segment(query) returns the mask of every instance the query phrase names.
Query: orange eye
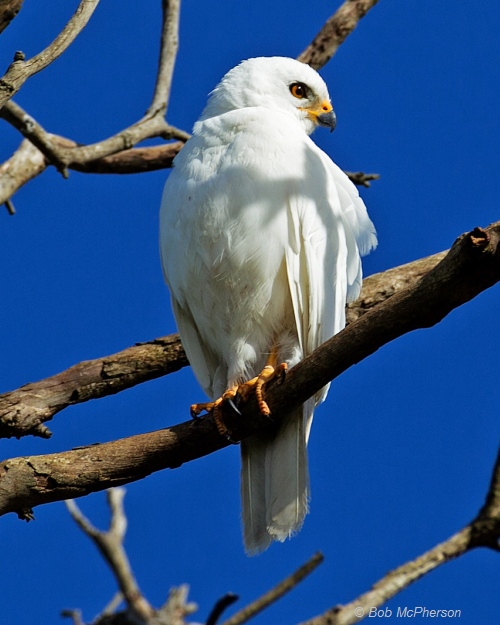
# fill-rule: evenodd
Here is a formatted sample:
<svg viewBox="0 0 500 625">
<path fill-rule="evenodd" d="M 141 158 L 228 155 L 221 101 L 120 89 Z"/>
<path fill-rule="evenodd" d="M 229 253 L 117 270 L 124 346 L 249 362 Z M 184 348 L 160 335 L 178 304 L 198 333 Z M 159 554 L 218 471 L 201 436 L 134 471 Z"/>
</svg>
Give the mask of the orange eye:
<svg viewBox="0 0 500 625">
<path fill-rule="evenodd" d="M 308 88 L 307 87 L 304 83 L 297 82 L 290 85 L 290 91 L 293 96 L 299 99 L 302 99 L 306 97 Z"/>
</svg>

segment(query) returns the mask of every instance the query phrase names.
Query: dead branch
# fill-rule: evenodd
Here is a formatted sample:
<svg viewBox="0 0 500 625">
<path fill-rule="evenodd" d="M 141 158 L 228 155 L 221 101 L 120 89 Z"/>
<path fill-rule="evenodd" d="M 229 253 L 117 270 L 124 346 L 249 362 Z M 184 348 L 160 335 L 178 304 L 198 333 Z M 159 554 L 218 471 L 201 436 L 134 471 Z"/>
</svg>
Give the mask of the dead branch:
<svg viewBox="0 0 500 625">
<path fill-rule="evenodd" d="M 3 32 L 20 11 L 24 0 L 4 0 L 0 5 L 0 34 Z"/>
<path fill-rule="evenodd" d="M 385 344 L 410 331 L 435 325 L 454 309 L 468 301 L 500 280 L 500 221 L 485 229 L 478 228 L 458 239 L 443 259 L 419 280 L 368 311 L 345 329 L 321 346 L 289 372 L 285 384 L 269 384 L 266 398 L 273 411 L 273 421 L 277 423 L 325 385 L 350 367 L 373 353 Z M 173 468 L 227 446 L 229 442 L 220 436 L 210 415 L 198 420 L 185 422 L 159 431 L 55 454 L 14 458 L 0 463 L 0 515 L 15 511 L 21 518 L 32 518 L 32 506 L 80 496 L 137 480 L 163 468 Z M 243 419 L 231 413 L 225 416 L 234 440 L 240 440 L 270 425 L 269 420 L 261 415 L 255 397 L 242 407 Z"/>
<path fill-rule="evenodd" d="M 100 0 L 82 0 L 75 13 L 62 31 L 50 45 L 38 54 L 25 62 L 22 52 L 17 52 L 12 63 L 5 74 L 0 80 L 0 110 L 7 101 L 17 93 L 27 79 L 46 68 L 65 51 L 83 29 L 88 22 Z"/>
<path fill-rule="evenodd" d="M 76 144 L 69 146 L 60 141 L 53 141 L 53 136 L 49 133 L 25 111 L 18 105 L 11 100 L 0 111 L 0 115 L 19 131 L 39 149 L 50 163 L 55 165 L 66 177 L 68 168 L 76 168 L 89 162 L 106 157 L 121 151 L 132 148 L 136 144 L 148 138 L 161 137 L 168 140 L 174 138 L 185 141 L 189 138 L 189 134 L 168 124 L 159 111 L 154 117 L 145 117 L 109 138 L 93 144 L 85 145 Z"/>
<path fill-rule="evenodd" d="M 323 562 L 324 558 L 322 554 L 318 552 L 311 557 L 308 561 L 288 577 L 267 592 L 259 598 L 232 616 L 229 620 L 224 621 L 222 625 L 241 625 L 249 620 L 264 610 L 279 599 L 285 594 L 294 588 L 319 566 Z"/>
<path fill-rule="evenodd" d="M 26 385 L 15 391 L 0 396 L 0 437 L 19 437 L 29 434 L 46 438 L 50 437 L 51 433 L 43 424 L 55 414 L 70 405 L 117 393 L 136 384 L 168 374 L 188 365 L 188 361 L 180 342 L 178 335 L 171 335 L 146 343 L 137 345 L 108 357 L 82 362 L 56 375 L 36 383 Z"/>
<path fill-rule="evenodd" d="M 417 558 L 404 564 L 390 572 L 380 580 L 368 591 L 346 605 L 334 607 L 321 615 L 302 623 L 301 625 L 349 625 L 361 621 L 360 615 L 368 616 L 371 607 L 378 607 L 429 572 L 469 551 L 483 546 L 499 552 L 500 526 L 500 449 L 493 470 L 489 489 L 483 506 L 476 517 L 460 531 Z"/>
<path fill-rule="evenodd" d="M 161 36 L 160 51 L 157 75 L 153 99 L 151 104 L 146 114 L 146 117 L 153 117 L 158 114 L 165 115 L 169 101 L 171 85 L 179 41 L 179 24 L 180 0 L 162 0 L 162 8 L 163 20 Z"/>
<path fill-rule="evenodd" d="M 173 160 L 184 144 L 183 140 L 159 146 L 127 149 L 113 155 L 107 156 L 83 163 L 74 163 L 68 168 L 85 173 L 110 174 L 122 174 L 143 173 L 171 167 Z M 40 174 L 51 164 L 40 150 L 33 145 L 30 140 L 24 139 L 13 155 L 0 166 L 0 204 L 4 204 L 25 184 Z M 49 140 L 53 145 L 65 147 L 78 147 L 77 143 L 61 136 L 47 133 Z"/>
<path fill-rule="evenodd" d="M 380 174 L 374 173 L 366 173 L 361 171 L 357 172 L 353 172 L 345 171 L 346 174 L 353 183 L 358 186 L 362 186 L 368 189 L 371 185 L 371 181 L 380 179 Z"/>
<path fill-rule="evenodd" d="M 111 519 L 108 531 L 103 532 L 95 528 L 83 514 L 73 500 L 66 501 L 66 505 L 73 519 L 81 529 L 94 543 L 110 568 L 116 580 L 122 596 L 133 616 L 137 616 L 141 621 L 147 621 L 155 612 L 142 594 L 133 575 L 128 558 L 123 546 L 123 542 L 127 526 L 127 521 L 123 507 L 123 499 L 125 495 L 125 489 L 121 488 L 107 490 L 107 499 L 111 514 Z"/>
<path fill-rule="evenodd" d="M 360 19 L 363 18 L 370 9 L 377 4 L 378 0 L 346 0 L 339 8 L 332 17 L 329 18 L 312 42 L 297 58 L 317 70 L 324 66 L 333 56 L 339 47 L 356 27 Z"/>
<path fill-rule="evenodd" d="M 0 395 L 0 438 L 21 437 L 27 435 L 50 437 L 51 433 L 44 424 L 60 411 L 71 405 L 117 393 L 133 386 L 176 371 L 189 364 L 178 335 L 174 334 L 132 347 L 110 356 L 80 363 L 58 374 L 37 382 L 26 385 L 14 391 Z M 365 278 L 359 299 L 347 306 L 347 323 L 351 323 L 375 306 L 416 281 L 436 265 L 447 253 L 444 252 Z"/>
</svg>

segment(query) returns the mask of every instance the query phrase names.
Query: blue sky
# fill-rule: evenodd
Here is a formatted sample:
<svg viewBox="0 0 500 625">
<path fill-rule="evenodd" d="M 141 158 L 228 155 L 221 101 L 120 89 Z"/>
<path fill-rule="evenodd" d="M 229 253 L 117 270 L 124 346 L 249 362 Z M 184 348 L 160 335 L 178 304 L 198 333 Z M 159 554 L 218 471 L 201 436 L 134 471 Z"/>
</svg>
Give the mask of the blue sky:
<svg viewBox="0 0 500 625">
<path fill-rule="evenodd" d="M 188 583 L 200 610 L 192 619 L 202 622 L 217 599 L 230 590 L 241 595 L 236 610 L 269 588 L 321 549 L 327 561 L 297 589 L 253 622 L 295 624 L 336 604 L 350 601 L 391 569 L 447 538 L 470 520 L 483 502 L 498 444 L 499 354 L 499 288 L 485 293 L 434 328 L 405 336 L 345 373 L 332 385 L 328 401 L 317 411 L 310 443 L 311 511 L 299 536 L 255 558 L 247 558 L 242 549 L 239 514 L 239 453 L 233 447 L 175 470 L 162 472 L 127 487 L 128 532 L 126 546 L 140 586 L 152 604 L 161 605 L 171 586 Z M 333 135 L 318 129 L 313 138 L 343 169 L 379 172 L 382 178 L 362 193 L 379 234 L 379 249 L 364 261 L 367 275 L 446 249 L 460 233 L 499 220 L 496 179 L 500 133 L 497 98 L 498 90 L 500 4 L 479 5 L 472 0 L 435 2 L 380 0 L 321 73 L 329 86 L 339 125 Z M 15 194 L 16 216 L 0 212 L 0 279 L 2 298 L 0 393 L 54 374 L 82 360 L 102 356 L 176 330 L 158 258 L 157 213 L 167 171 L 131 176 L 101 176 L 72 173 L 66 181 L 51 169 Z M 134 122 L 146 110 L 153 90 L 160 23 L 160 0 L 103 0 L 85 31 L 59 60 L 26 83 L 15 99 L 48 130 L 84 143 L 99 140 Z M 226 71 L 244 58 L 262 55 L 297 56 L 337 6 L 325 3 L 315 6 L 282 0 L 203 3 L 195 0 L 182 6 L 180 45 L 168 118 L 173 125 L 190 131 L 211 90 Z M 0 623 L 57 622 L 61 608 L 81 608 L 86 622 L 98 614 L 115 592 L 114 580 L 88 540 L 74 526 L 61 502 L 35 509 L 36 521 L 25 525 L 12 515 L 2 518 L 4 570 L 0 606 Z M 203 396 L 187 369 L 115 396 L 67 409 L 50 422 L 53 438 L 0 441 L 2 458 L 53 452 L 161 428 L 188 419 L 188 406 Z M 391 601 L 389 607 L 423 605 L 435 609 L 462 609 L 461 624 L 498 622 L 499 556 L 483 549 L 442 567 Z M 6 69 L 16 49 L 31 57 L 51 41 L 78 5 L 75 1 L 53 0 L 49 16 L 44 3 L 28 3 L 0 38 L 0 64 Z M 79 501 L 85 513 L 103 527 L 108 519 L 103 493 Z M 0 156 L 4 161 L 17 147 L 20 136 L 3 122 L 0 131 Z"/>
</svg>

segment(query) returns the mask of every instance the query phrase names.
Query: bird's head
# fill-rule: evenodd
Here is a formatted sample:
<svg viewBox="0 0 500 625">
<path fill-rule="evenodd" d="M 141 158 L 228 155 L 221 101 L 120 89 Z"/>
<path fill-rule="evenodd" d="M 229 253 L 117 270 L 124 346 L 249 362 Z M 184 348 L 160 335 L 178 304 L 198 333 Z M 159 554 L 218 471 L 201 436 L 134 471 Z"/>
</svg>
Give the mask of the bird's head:
<svg viewBox="0 0 500 625">
<path fill-rule="evenodd" d="M 308 135 L 318 126 L 326 126 L 332 131 L 337 123 L 326 85 L 318 73 L 309 66 L 291 58 L 281 57 L 259 57 L 245 60 L 227 73 L 212 93 L 202 116 L 202 120 L 230 111 L 250 107 L 263 107 L 286 112 L 296 117 L 301 123 Z"/>
</svg>

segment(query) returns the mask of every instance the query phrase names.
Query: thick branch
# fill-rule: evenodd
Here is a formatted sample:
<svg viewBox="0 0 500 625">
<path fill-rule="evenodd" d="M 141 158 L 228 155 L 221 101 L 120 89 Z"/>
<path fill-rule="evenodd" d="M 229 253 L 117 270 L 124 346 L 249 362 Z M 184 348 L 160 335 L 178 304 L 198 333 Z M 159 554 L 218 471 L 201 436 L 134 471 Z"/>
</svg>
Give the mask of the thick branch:
<svg viewBox="0 0 500 625">
<path fill-rule="evenodd" d="M 28 78 L 44 69 L 64 52 L 84 28 L 98 4 L 99 0 L 82 0 L 76 11 L 63 30 L 51 44 L 37 55 L 26 61 L 23 54 L 18 52 L 15 57 L 14 62 L 10 65 L 5 74 L 0 80 L 0 110 L 7 101 L 16 94 Z"/>
<path fill-rule="evenodd" d="M 441 262 L 418 281 L 367 312 L 293 368 L 282 385 L 270 385 L 265 394 L 276 423 L 348 368 L 370 355 L 385 344 L 410 331 L 435 325 L 454 309 L 468 301 L 500 280 L 500 222 L 484 230 L 479 228 L 459 238 Z M 140 479 L 154 471 L 177 466 L 227 446 L 228 442 L 219 436 L 211 415 L 200 420 L 190 421 L 159 431 L 52 455 L 24 457 L 4 461 L 0 466 L 0 515 L 14 511 L 24 518 L 29 518 L 32 506 L 78 496 Z M 271 425 L 260 413 L 254 398 L 241 408 L 244 419 L 231 414 L 226 415 L 226 423 L 231 429 L 233 438 L 239 440 Z"/>
<path fill-rule="evenodd" d="M 52 418 L 56 413 L 70 405 L 116 393 L 135 385 L 173 372 L 189 364 L 178 335 L 172 335 L 136 346 L 110 356 L 80 363 L 63 372 L 35 383 L 28 384 L 14 391 L 0 395 L 0 438 L 19 437 L 26 435 L 49 437 L 51 432 L 42 424 Z M 413 283 L 432 268 L 445 256 L 446 252 L 438 254 L 365 278 L 359 300 L 347 306 L 347 322 L 352 322 L 374 306 Z"/>
<path fill-rule="evenodd" d="M 51 432 L 42 424 L 55 414 L 70 405 L 113 394 L 140 383 L 174 372 L 188 364 L 187 358 L 181 345 L 178 335 L 172 335 L 143 344 L 140 344 L 108 357 L 82 362 L 56 375 L 36 383 L 28 384 L 14 391 L 0 396 L 0 437 L 19 437 L 30 434 L 47 438 Z"/>
<path fill-rule="evenodd" d="M 336 52 L 339 47 L 356 27 L 360 19 L 363 18 L 370 9 L 377 4 L 378 0 L 347 0 L 339 8 L 332 17 L 330 17 L 316 36 L 311 44 L 297 57 L 301 62 L 306 63 L 317 70 L 324 66 L 332 57 Z"/>
</svg>

